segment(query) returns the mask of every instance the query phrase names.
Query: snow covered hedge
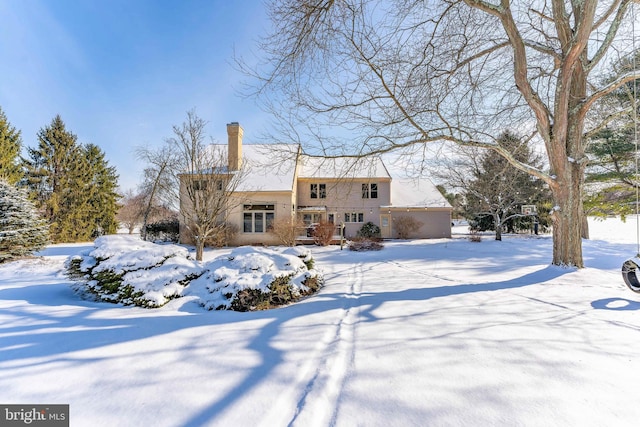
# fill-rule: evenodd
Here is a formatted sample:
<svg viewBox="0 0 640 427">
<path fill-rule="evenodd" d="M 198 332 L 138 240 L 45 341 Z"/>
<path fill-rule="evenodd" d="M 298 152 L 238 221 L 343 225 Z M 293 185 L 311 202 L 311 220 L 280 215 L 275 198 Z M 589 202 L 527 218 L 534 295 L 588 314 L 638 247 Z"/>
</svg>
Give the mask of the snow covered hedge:
<svg viewBox="0 0 640 427">
<path fill-rule="evenodd" d="M 265 309 L 289 303 L 317 291 L 322 282 L 322 277 L 313 267 L 313 259 L 308 248 L 288 248 L 281 251 L 266 248 L 246 247 L 236 248 L 229 254 L 204 263 L 199 263 L 191 259 L 186 249 L 176 245 L 160 245 L 138 240 L 130 236 L 104 236 L 95 241 L 94 248 L 67 261 L 67 272 L 78 284 L 77 288 L 81 293 L 91 295 L 98 300 L 150 308 L 160 307 L 172 299 L 188 295 L 195 296 L 199 304 L 207 309 L 228 309 L 242 311 Z"/>
</svg>

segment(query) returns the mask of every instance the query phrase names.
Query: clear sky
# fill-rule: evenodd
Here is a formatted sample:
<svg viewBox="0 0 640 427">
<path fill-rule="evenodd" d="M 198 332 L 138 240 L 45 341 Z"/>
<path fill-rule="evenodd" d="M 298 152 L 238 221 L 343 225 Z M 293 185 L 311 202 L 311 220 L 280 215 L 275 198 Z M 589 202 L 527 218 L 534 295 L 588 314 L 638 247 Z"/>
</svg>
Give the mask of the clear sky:
<svg viewBox="0 0 640 427">
<path fill-rule="evenodd" d="M 77 135 L 79 142 L 97 144 L 105 153 L 109 163 L 117 168 L 122 189 L 134 188 L 140 179 L 143 164 L 135 159 L 134 148 L 141 145 L 157 146 L 172 134 L 171 126 L 184 122 L 187 110 L 195 108 L 198 115 L 209 122 L 206 132 L 219 142 L 226 142 L 226 123 L 237 121 L 243 125 L 247 142 L 261 131 L 269 120 L 269 116 L 258 109 L 252 100 L 239 97 L 238 91 L 244 78 L 233 68 L 234 51 L 241 55 L 255 50 L 255 40 L 267 32 L 268 20 L 261 0 L 0 0 L 0 105 L 11 124 L 21 131 L 24 147 L 36 147 L 38 130 L 50 124 L 56 114 L 60 114 L 68 129 Z"/>
</svg>

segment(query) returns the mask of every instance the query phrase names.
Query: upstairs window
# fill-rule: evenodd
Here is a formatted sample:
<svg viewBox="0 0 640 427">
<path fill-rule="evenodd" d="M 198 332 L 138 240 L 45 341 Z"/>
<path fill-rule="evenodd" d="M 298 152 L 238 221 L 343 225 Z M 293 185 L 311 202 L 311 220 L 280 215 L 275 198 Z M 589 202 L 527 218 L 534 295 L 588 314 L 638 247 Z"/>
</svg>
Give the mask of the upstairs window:
<svg viewBox="0 0 640 427">
<path fill-rule="evenodd" d="M 365 199 L 377 199 L 378 197 L 378 190 L 377 183 L 372 183 L 368 184 L 362 184 L 362 198 Z"/>
<path fill-rule="evenodd" d="M 310 184 L 310 198 L 313 199 L 325 199 L 326 197 L 326 184 L 321 184 L 314 183 Z"/>
</svg>

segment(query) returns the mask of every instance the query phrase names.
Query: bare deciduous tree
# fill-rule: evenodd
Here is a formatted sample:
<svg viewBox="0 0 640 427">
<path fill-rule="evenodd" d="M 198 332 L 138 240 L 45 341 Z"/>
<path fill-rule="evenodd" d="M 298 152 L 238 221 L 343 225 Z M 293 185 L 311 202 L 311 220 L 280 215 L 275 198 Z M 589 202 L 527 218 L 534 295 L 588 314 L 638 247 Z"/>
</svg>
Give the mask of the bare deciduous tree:
<svg viewBox="0 0 640 427">
<path fill-rule="evenodd" d="M 176 184 L 175 179 L 175 172 L 179 166 L 178 158 L 172 147 L 167 144 L 163 144 L 160 148 L 155 149 L 147 147 L 140 147 L 136 149 L 136 155 L 139 160 L 145 161 L 147 165 L 143 172 L 143 181 L 140 187 L 140 193 L 144 196 L 145 204 L 142 217 L 141 236 L 143 240 L 146 238 L 146 227 L 153 213 L 154 207 L 162 205 L 177 207 L 179 203 L 178 190 L 174 188 Z"/>
<path fill-rule="evenodd" d="M 204 130 L 206 123 L 192 110 L 187 113 L 187 120 L 179 126 L 173 126 L 174 136 L 166 140 L 167 145 L 177 159 L 177 167 L 171 170 L 173 184 L 172 188 L 179 191 L 181 226 L 186 228 L 193 239 L 196 247 L 196 259 L 201 262 L 205 244 L 208 240 L 225 234 L 225 227 L 230 227 L 227 223 L 228 217 L 232 210 L 242 204 L 243 200 L 238 190 L 246 175 L 248 169 L 246 165 L 240 165 L 236 168 L 231 168 L 228 159 L 228 153 L 225 146 L 206 144 Z"/>
<path fill-rule="evenodd" d="M 136 194 L 131 190 L 127 190 L 123 195 L 122 199 L 119 201 L 120 207 L 116 217 L 120 224 L 127 228 L 129 234 L 132 234 L 136 226 L 141 226 L 143 221 L 146 204 L 144 194 Z"/>
<path fill-rule="evenodd" d="M 586 163 L 585 147 L 588 135 L 616 117 L 620 111 L 610 111 L 604 116 L 589 115 L 592 107 L 598 100 L 639 75 L 635 69 L 604 85 L 599 78 L 607 62 L 625 55 L 633 45 L 629 23 L 638 17 L 631 14 L 634 0 L 543 0 L 523 1 L 510 0 L 388 1 L 364 0 L 273 0 L 269 9 L 274 32 L 259 46 L 267 61 L 257 66 L 254 75 L 261 79 L 257 92 L 280 120 L 274 132 L 306 141 L 316 138 L 323 154 L 359 156 L 397 151 L 415 161 L 431 143 L 444 141 L 496 150 L 516 167 L 544 181 L 554 193 L 553 264 L 583 267 L 581 235 L 583 221 L 582 194 Z M 496 139 L 508 127 L 534 133 L 546 152 L 550 172 L 516 160 L 511 152 L 497 144 Z M 348 143 L 341 138 L 348 130 Z"/>
</svg>

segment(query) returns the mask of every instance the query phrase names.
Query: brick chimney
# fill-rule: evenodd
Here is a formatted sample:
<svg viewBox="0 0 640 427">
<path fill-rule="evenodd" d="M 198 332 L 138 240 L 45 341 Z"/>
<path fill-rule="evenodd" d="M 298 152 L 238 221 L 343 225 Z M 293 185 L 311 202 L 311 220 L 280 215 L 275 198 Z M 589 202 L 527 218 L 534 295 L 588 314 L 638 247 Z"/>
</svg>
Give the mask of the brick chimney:
<svg viewBox="0 0 640 427">
<path fill-rule="evenodd" d="M 229 170 L 236 171 L 240 169 L 242 161 L 242 146 L 243 130 L 237 121 L 227 124 L 228 142 L 228 163 Z"/>
</svg>

